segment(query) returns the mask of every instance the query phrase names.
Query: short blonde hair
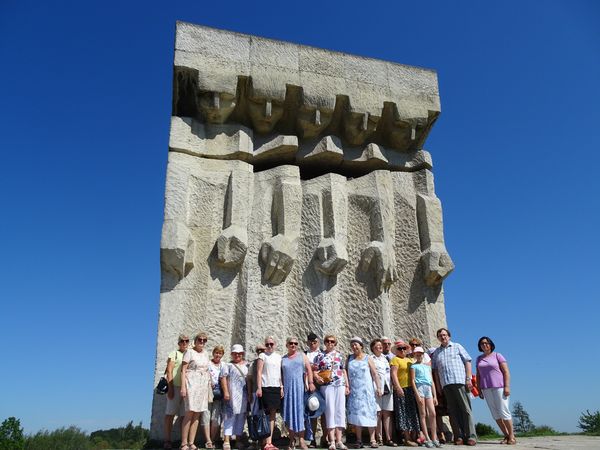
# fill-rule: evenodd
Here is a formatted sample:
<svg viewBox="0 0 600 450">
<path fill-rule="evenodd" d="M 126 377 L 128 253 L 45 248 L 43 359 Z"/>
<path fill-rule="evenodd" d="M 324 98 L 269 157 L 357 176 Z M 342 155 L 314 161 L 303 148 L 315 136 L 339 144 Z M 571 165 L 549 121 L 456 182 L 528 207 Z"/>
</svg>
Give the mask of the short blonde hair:
<svg viewBox="0 0 600 450">
<path fill-rule="evenodd" d="M 268 340 L 272 340 L 275 344 L 276 341 L 275 338 L 271 335 L 264 337 L 264 344 L 265 342 L 265 345 Z"/>
<path fill-rule="evenodd" d="M 213 356 L 215 353 L 220 353 L 224 355 L 225 351 L 223 346 L 222 345 L 218 345 L 213 348 L 212 352 Z"/>
<path fill-rule="evenodd" d="M 292 341 L 293 341 L 299 342 L 299 339 L 295 336 L 291 336 L 286 339 L 286 345 L 290 343 Z"/>
</svg>

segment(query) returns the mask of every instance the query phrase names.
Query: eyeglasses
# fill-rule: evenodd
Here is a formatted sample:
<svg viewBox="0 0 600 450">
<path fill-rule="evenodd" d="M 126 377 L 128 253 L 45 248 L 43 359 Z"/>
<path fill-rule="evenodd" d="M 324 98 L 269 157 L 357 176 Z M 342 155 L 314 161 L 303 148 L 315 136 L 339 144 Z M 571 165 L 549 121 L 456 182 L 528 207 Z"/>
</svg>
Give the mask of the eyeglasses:
<svg viewBox="0 0 600 450">
<path fill-rule="evenodd" d="M 265 343 L 265 346 L 268 347 L 272 347 L 276 344 L 274 343 Z"/>
<path fill-rule="evenodd" d="M 179 344 L 185 343 L 189 343 L 189 339 L 187 340 L 181 340 L 180 339 Z"/>
<path fill-rule="evenodd" d="M 407 347 L 397 347 L 397 350 L 402 351 L 408 350 L 407 349 Z"/>
<path fill-rule="evenodd" d="M 231 354 L 234 356 L 239 356 L 245 354 L 242 352 L 232 352 Z"/>
<path fill-rule="evenodd" d="M 329 343 L 336 344 L 336 341 L 335 340 L 327 339 L 323 342 L 327 343 L 325 344 Z"/>
<path fill-rule="evenodd" d="M 297 342 L 289 342 L 288 345 L 293 346 L 297 346 L 300 344 Z"/>
<path fill-rule="evenodd" d="M 391 342 L 383 342 L 383 345 L 387 345 L 390 346 L 391 344 Z"/>
<path fill-rule="evenodd" d="M 318 339 L 313 339 L 315 340 L 312 340 L 306 341 L 310 344 L 319 342 L 318 341 Z"/>
</svg>

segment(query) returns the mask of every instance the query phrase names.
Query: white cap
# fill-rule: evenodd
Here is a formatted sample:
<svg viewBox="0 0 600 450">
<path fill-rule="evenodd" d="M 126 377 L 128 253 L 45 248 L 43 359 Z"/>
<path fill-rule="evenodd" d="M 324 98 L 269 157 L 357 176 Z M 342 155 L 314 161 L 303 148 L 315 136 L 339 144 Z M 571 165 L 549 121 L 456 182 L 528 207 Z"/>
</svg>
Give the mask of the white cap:
<svg viewBox="0 0 600 450">
<path fill-rule="evenodd" d="M 238 344 L 234 344 L 231 348 L 231 353 L 244 353 L 244 349 L 242 345 Z"/>
</svg>

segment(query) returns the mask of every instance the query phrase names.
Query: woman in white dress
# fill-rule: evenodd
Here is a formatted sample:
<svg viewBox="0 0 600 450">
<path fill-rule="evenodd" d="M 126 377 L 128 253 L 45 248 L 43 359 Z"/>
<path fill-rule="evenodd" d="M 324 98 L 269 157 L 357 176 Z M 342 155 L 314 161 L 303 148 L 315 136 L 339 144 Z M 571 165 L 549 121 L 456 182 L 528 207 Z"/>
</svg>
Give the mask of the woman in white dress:
<svg viewBox="0 0 600 450">
<path fill-rule="evenodd" d="M 208 404 L 209 390 L 211 390 L 211 379 L 208 368 L 209 366 L 209 357 L 208 352 L 204 348 L 208 338 L 205 333 L 201 332 L 196 335 L 194 342 L 194 347 L 187 350 L 183 357 L 182 368 L 182 379 L 181 396 L 185 402 L 185 414 L 182 425 L 182 450 L 195 450 L 198 448 L 194 444 L 198 426 L 200 413 L 208 410 Z M 210 436 L 205 436 L 206 441 L 210 441 Z"/>
<path fill-rule="evenodd" d="M 383 353 L 383 343 L 381 339 L 374 339 L 370 344 L 370 348 L 373 354 L 371 357 L 374 361 L 382 390 L 379 397 L 376 397 L 377 407 L 377 428 L 378 444 L 388 446 L 397 447 L 397 445 L 392 439 L 392 414 L 394 407 L 393 402 L 391 376 L 390 367 L 388 359 Z"/>
<path fill-rule="evenodd" d="M 247 387 L 248 366 L 244 358 L 244 350 L 241 344 L 234 344 L 231 349 L 231 362 L 222 366 L 220 376 L 220 380 L 224 403 L 223 408 L 223 419 L 224 437 L 223 450 L 231 450 L 231 445 L 230 440 L 232 436 L 236 436 L 237 449 L 244 449 L 242 438 L 248 402 Z"/>
</svg>

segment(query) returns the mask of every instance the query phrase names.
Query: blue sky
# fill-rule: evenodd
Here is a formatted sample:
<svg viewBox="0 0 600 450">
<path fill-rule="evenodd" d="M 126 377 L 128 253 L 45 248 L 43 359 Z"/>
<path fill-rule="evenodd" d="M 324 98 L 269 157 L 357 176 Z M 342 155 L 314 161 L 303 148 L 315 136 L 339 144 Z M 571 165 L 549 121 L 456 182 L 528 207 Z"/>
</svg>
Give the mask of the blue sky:
<svg viewBox="0 0 600 450">
<path fill-rule="evenodd" d="M 600 387 L 594 380 L 600 369 L 597 335 L 600 299 L 597 284 L 600 221 L 598 169 L 600 161 L 600 4 L 594 1 L 416 2 L 256 2 L 42 1 L 3 0 L 0 4 L 0 190 L 2 197 L 0 280 L 0 358 L 6 383 L 0 404 L 0 420 L 15 415 L 29 432 L 74 424 L 90 431 L 137 421 L 149 424 L 159 293 L 159 248 L 168 139 L 175 20 L 181 20 L 434 69 L 439 77 L 442 112 L 426 144 L 434 159 L 437 192 L 444 205 L 446 243 L 457 267 L 445 284 L 448 322 L 454 338 L 475 355 L 478 337 L 489 334 L 509 361 L 513 376 L 513 400 L 521 400 L 536 424 L 547 424 L 564 431 L 575 431 L 580 411 L 600 409 Z M 491 416 L 479 399 L 474 408 L 477 421 L 491 423 Z"/>
</svg>

